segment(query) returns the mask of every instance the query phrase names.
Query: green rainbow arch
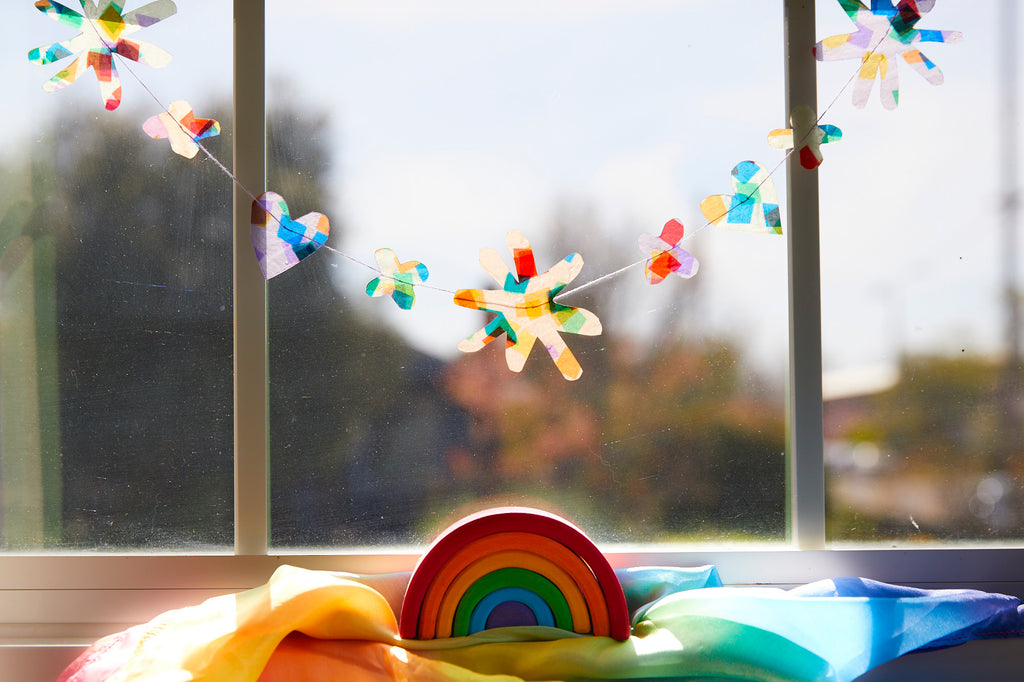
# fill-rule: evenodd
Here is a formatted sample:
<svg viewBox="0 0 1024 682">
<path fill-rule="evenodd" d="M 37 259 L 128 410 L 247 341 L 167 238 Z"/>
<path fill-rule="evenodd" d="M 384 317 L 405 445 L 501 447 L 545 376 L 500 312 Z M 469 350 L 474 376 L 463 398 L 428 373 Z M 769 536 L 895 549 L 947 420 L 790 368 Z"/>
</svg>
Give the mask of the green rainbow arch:
<svg viewBox="0 0 1024 682">
<path fill-rule="evenodd" d="M 471 628 L 471 618 L 478 605 L 489 595 L 503 588 L 520 588 L 537 596 L 550 608 L 554 619 L 554 626 L 569 631 L 573 630 L 572 617 L 566 599 L 556 586 L 543 576 L 525 569 L 510 567 L 492 572 L 473 584 L 462 596 L 456 609 L 452 629 L 453 636 L 465 636 L 477 631 Z"/>
</svg>

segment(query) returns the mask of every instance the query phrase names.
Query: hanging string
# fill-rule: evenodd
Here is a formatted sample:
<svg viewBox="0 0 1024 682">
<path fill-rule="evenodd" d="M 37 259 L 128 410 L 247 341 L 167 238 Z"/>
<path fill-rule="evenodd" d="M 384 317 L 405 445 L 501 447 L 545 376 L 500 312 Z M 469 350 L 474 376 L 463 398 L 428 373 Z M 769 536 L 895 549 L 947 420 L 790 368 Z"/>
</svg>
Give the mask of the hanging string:
<svg viewBox="0 0 1024 682">
<path fill-rule="evenodd" d="M 239 188 L 255 203 L 259 202 L 259 198 L 198 139 L 170 112 L 169 108 L 146 84 L 125 59 L 118 55 L 119 61 L 135 80 L 182 132 L 191 139 L 204 154 Z M 377 268 L 359 259 L 323 243 L 320 247 L 339 255 L 378 274 L 383 277 L 388 277 Z M 285 224 L 275 215 L 267 211 L 267 215 L 277 222 L 280 229 L 300 236 L 304 234 Z M 88 22 L 94 31 L 98 32 L 92 22 Z M 103 41 L 107 48 L 113 50 L 109 44 Z"/>
<path fill-rule="evenodd" d="M 116 45 L 108 44 L 92 21 L 86 21 L 102 43 L 160 108 L 234 184 L 256 203 L 260 199 L 199 140 L 173 115 L 162 101 L 146 84 L 125 59 L 116 52 Z M 708 220 L 681 239 L 679 243 L 692 239 L 703 231 L 754 199 L 759 190 L 811 136 L 824 118 L 859 75 L 859 68 L 851 76 L 829 103 L 817 116 L 814 123 L 783 157 L 755 187 L 753 191 L 720 215 Z M 551 301 L 559 304 L 568 297 L 610 280 L 667 252 L 662 250 L 632 262 L 614 271 L 598 277 L 552 297 Z M 327 244 L 322 243 L 321 247 L 371 271 L 383 279 L 393 282 L 400 282 L 396 277 L 386 274 L 378 268 Z M 277 216 L 266 210 L 267 215 L 274 219 L 282 230 L 298 235 L 304 234 L 283 223 Z M 446 288 L 420 283 L 415 286 L 453 295 L 458 292 Z M 884 35 L 865 54 L 862 61 L 871 57 L 885 39 Z M 527 304 L 527 307 L 540 307 L 546 303 Z M 523 306 L 508 306 L 512 308 Z"/>
<path fill-rule="evenodd" d="M 794 145 L 755 187 L 754 191 L 724 213 L 706 222 L 682 238 L 679 243 L 691 239 L 708 227 L 715 224 L 746 203 L 753 200 L 753 196 L 789 159 L 810 137 L 826 115 L 835 105 L 843 94 L 858 77 L 861 69 L 857 69 L 851 76 L 824 109 L 817 115 L 814 123 L 799 141 L 794 140 Z M 559 303 L 567 297 L 581 292 L 594 286 L 602 283 L 645 263 L 649 260 L 666 252 L 654 252 L 650 257 L 640 259 L 614 271 L 584 283 L 570 290 L 562 292 L 553 298 L 554 302 Z M 885 39 L 884 34 L 865 54 L 862 59 L 866 61 L 878 48 Z"/>
<path fill-rule="evenodd" d="M 198 139 L 170 112 L 169 108 L 145 83 L 129 64 L 114 51 L 110 44 L 105 41 L 92 23 L 88 22 L 105 46 L 110 50 L 112 55 L 116 55 L 120 62 L 134 79 L 184 134 L 188 136 L 207 157 L 238 187 L 255 203 L 259 202 L 259 198 Z M 382 271 L 376 267 L 325 243 L 318 248 L 325 249 L 369 270 L 381 278 L 393 282 L 400 282 L 397 278 Z M 278 223 L 279 228 L 287 232 L 301 236 L 303 233 L 282 222 L 277 216 L 267 211 L 266 214 Z M 454 296 L 458 293 L 453 290 L 424 283 L 420 283 L 415 287 L 429 289 Z M 529 304 L 526 308 L 532 308 L 544 304 Z M 513 309 L 517 306 L 507 306 Z"/>
</svg>

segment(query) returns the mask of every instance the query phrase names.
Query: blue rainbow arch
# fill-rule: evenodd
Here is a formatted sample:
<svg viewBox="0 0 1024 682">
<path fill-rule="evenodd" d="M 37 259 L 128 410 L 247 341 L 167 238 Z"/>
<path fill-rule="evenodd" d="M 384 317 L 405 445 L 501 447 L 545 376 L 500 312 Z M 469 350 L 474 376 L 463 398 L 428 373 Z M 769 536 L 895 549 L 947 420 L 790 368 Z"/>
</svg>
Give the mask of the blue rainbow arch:
<svg viewBox="0 0 1024 682">
<path fill-rule="evenodd" d="M 470 632 L 477 632 L 511 623 L 516 623 L 524 621 L 524 610 L 529 612 L 530 624 L 555 627 L 554 614 L 546 602 L 535 593 L 527 589 L 515 587 L 504 587 L 487 594 L 472 611 L 469 628 Z M 503 606 L 508 612 L 502 612 Z"/>
</svg>

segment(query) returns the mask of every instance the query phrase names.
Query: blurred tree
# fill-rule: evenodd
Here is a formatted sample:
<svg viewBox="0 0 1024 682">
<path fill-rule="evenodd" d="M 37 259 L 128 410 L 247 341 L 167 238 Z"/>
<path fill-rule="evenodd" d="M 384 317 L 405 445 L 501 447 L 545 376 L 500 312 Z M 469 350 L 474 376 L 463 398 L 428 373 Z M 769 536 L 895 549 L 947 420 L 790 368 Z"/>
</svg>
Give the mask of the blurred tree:
<svg viewBox="0 0 1024 682">
<path fill-rule="evenodd" d="M 835 437 L 854 444 L 864 442 L 877 447 L 882 457 L 877 467 L 864 471 L 832 476 L 834 493 L 830 497 L 830 536 L 842 540 L 897 538 L 942 539 L 1019 537 L 1022 495 L 1024 488 L 1024 442 L 1018 442 L 1007 458 L 1001 415 L 1002 365 L 996 358 L 955 356 L 911 355 L 902 360 L 899 383 L 887 391 L 858 399 L 858 405 L 847 407 L 842 429 Z M 837 497 L 840 482 L 848 489 L 857 484 L 865 491 L 888 489 L 901 490 L 903 494 L 881 499 L 879 495 L 861 495 L 859 499 Z M 916 520 L 908 523 L 908 513 Z"/>
<path fill-rule="evenodd" d="M 623 274 L 612 285 L 600 285 L 569 296 L 564 302 L 596 312 L 605 324 L 601 337 L 570 337 L 569 345 L 586 369 L 578 382 L 566 382 L 549 363 L 532 359 L 518 376 L 505 369 L 501 343 L 454 361 L 448 371 L 448 392 L 470 417 L 468 452 L 478 455 L 461 458 L 455 475 L 478 490 L 518 495 L 569 509 L 577 519 L 609 538 L 636 541 L 673 537 L 715 541 L 727 536 L 782 539 L 785 531 L 784 456 L 784 424 L 780 392 L 767 390 L 748 368 L 741 369 L 741 353 L 726 340 L 689 338 L 676 330 L 697 302 L 698 288 L 690 282 L 658 311 L 671 329 L 653 339 L 630 336 L 627 322 L 635 306 L 636 289 L 629 286 L 630 275 L 642 286 L 649 287 L 636 272 Z M 594 212 L 579 204 L 561 204 L 554 213 L 548 258 L 551 262 L 584 244 L 585 273 L 598 274 L 615 270 L 623 252 L 631 254 L 632 244 L 609 249 L 606 233 L 635 233 L 633 229 L 602 230 Z M 538 259 L 539 269 L 551 264 Z"/>
<path fill-rule="evenodd" d="M 64 483 L 63 543 L 71 547 L 207 546 L 232 542 L 231 309 L 231 182 L 203 157 L 188 162 L 117 118 L 75 116 L 54 121 L 46 143 L 35 147 L 34 159 L 47 165 L 55 179 L 47 217 L 39 226 L 55 235 L 62 471 Z M 228 138 L 209 140 L 214 149 L 231 142 Z M 216 114 L 228 131 L 231 122 Z"/>
<path fill-rule="evenodd" d="M 902 363 L 901 382 L 891 390 L 876 397 L 876 413 L 884 427 L 883 440 L 901 460 L 917 467 L 946 468 L 952 466 L 977 468 L 987 459 L 987 452 L 995 448 L 997 442 L 995 389 L 1000 369 L 995 362 L 978 358 L 953 358 L 937 356 L 907 356 Z"/>
<path fill-rule="evenodd" d="M 0 547 L 13 550 L 34 550 L 59 544 L 61 529 L 61 495 L 57 371 L 55 264 L 55 243 L 52 235 L 38 229 L 44 210 L 26 197 L 46 194 L 47 177 L 3 173 L 0 183 L 0 293 Z"/>
<path fill-rule="evenodd" d="M 119 119 L 142 120 L 142 115 L 123 112 L 117 120 L 102 116 L 56 120 L 32 155 L 35 172 L 55 179 L 46 195 L 37 198 L 31 229 L 52 236 L 56 245 L 56 317 L 58 321 L 61 457 L 64 486 L 62 545 L 87 548 L 148 547 L 181 548 L 232 543 L 231 180 L 201 155 L 190 161 L 170 153 L 165 142 L 152 142 Z M 330 478 L 332 463 L 316 453 L 342 453 L 361 414 L 343 407 L 357 402 L 380 403 L 380 392 L 366 387 L 397 381 L 397 368 L 390 365 L 406 351 L 384 332 L 373 331 L 349 314 L 330 281 L 330 264 L 325 252 L 271 282 L 271 390 L 275 398 L 271 418 L 275 499 L 285 538 L 303 540 L 300 530 L 328 521 L 332 529 L 343 521 L 332 514 L 341 477 Z M 320 183 L 328 163 L 322 118 L 303 118 L 285 110 L 270 129 L 276 174 L 270 183 L 297 211 L 320 210 L 326 194 Z M 219 157 L 230 144 L 230 119 L 222 112 L 214 112 L 225 134 L 205 142 Z M 297 366 L 315 367 L 320 363 L 331 371 L 305 373 L 301 382 L 285 381 Z M 301 463 L 299 474 L 287 465 L 289 458 Z"/>
</svg>

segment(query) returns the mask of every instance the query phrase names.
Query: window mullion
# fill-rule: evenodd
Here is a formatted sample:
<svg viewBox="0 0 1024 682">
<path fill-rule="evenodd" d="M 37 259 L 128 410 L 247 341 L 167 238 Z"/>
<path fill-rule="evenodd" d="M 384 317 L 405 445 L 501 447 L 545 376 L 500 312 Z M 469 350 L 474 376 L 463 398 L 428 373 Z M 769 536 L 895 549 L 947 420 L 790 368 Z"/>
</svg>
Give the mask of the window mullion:
<svg viewBox="0 0 1024 682">
<path fill-rule="evenodd" d="M 250 215 L 253 198 L 237 183 L 234 189 L 234 340 L 235 554 L 262 555 L 267 553 L 269 523 L 268 500 L 268 424 L 267 319 L 266 284 L 253 253 L 250 236 Z M 264 188 L 266 175 L 265 130 L 265 0 L 234 0 L 234 172 L 242 186 L 255 190 Z"/>
<path fill-rule="evenodd" d="M 800 549 L 822 549 L 825 545 L 824 469 L 823 456 L 821 314 L 818 182 L 817 171 L 800 167 L 798 153 L 790 154 L 787 164 L 789 287 L 789 363 L 787 493 L 790 531 L 795 546 Z M 813 0 L 785 0 L 784 7 L 786 98 L 786 118 L 795 106 L 806 105 L 817 111 L 816 68 L 812 50 L 815 40 L 815 10 Z M 806 133 L 794 129 L 794 140 Z"/>
</svg>

